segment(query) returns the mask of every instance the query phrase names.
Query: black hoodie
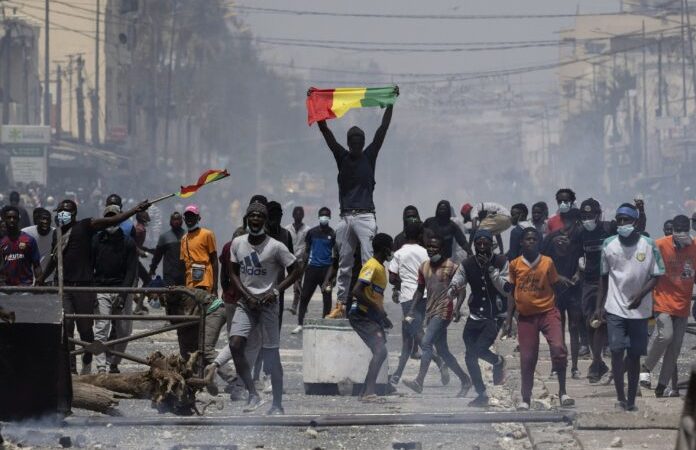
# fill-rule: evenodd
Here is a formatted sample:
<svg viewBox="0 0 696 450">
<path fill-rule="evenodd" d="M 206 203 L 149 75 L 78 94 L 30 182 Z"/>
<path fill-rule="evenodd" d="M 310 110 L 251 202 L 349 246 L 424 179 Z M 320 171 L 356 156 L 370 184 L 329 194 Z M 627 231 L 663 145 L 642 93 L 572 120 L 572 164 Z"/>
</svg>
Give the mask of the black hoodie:
<svg viewBox="0 0 696 450">
<path fill-rule="evenodd" d="M 429 230 L 436 235 L 442 237 L 443 243 L 442 254 L 443 258 L 449 258 L 452 256 L 453 242 L 455 239 L 461 248 L 469 252 L 469 245 L 464 234 L 459 226 L 451 220 L 451 206 L 448 200 L 442 200 L 437 204 L 435 216 L 427 219 L 424 223 L 424 228 Z M 437 210 L 442 206 L 446 206 L 447 212 L 447 217 L 437 217 Z"/>
<path fill-rule="evenodd" d="M 406 213 L 410 211 L 415 211 L 417 217 L 420 222 L 421 219 L 418 210 L 415 206 L 409 205 L 404 208 L 402 216 L 403 224 L 403 230 L 395 236 L 393 243 L 393 251 L 395 252 L 401 248 L 406 242 L 405 231 L 407 225 L 406 218 Z"/>
</svg>

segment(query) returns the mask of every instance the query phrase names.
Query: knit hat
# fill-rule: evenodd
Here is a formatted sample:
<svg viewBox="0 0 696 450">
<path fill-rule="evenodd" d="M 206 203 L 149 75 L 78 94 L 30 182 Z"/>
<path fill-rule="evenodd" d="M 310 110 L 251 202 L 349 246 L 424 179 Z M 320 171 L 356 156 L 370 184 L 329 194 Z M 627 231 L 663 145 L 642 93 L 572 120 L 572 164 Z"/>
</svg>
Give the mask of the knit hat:
<svg viewBox="0 0 696 450">
<path fill-rule="evenodd" d="M 475 234 L 474 237 L 474 241 L 478 240 L 480 238 L 484 238 L 490 241 L 491 242 L 493 242 L 493 236 L 491 232 L 487 230 L 483 229 L 478 229 Z"/>
<path fill-rule="evenodd" d="M 259 202 L 253 202 L 251 203 L 250 203 L 247 209 L 246 214 L 247 216 L 251 214 L 252 213 L 257 212 L 261 214 L 265 217 L 267 217 L 268 213 L 267 209 L 265 205 Z"/>
</svg>

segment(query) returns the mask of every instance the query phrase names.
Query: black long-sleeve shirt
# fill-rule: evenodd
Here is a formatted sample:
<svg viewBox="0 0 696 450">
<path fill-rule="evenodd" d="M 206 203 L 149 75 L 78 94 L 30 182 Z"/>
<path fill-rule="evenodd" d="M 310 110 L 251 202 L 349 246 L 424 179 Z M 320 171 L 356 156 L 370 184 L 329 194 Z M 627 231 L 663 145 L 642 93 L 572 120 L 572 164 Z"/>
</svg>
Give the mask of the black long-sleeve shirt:
<svg viewBox="0 0 696 450">
<path fill-rule="evenodd" d="M 95 284 L 100 286 L 123 287 L 130 287 L 133 285 L 137 271 L 137 255 L 135 242 L 130 238 L 125 236 L 119 227 L 115 233 L 111 234 L 106 231 L 101 231 L 93 237 L 94 278 Z"/>
<path fill-rule="evenodd" d="M 180 258 L 180 242 L 184 234 L 184 229 L 175 230 L 172 229 L 160 235 L 153 257 L 150 270 L 154 271 L 162 260 L 163 262 L 163 280 L 167 286 L 181 286 L 185 285 L 185 264 Z"/>
</svg>

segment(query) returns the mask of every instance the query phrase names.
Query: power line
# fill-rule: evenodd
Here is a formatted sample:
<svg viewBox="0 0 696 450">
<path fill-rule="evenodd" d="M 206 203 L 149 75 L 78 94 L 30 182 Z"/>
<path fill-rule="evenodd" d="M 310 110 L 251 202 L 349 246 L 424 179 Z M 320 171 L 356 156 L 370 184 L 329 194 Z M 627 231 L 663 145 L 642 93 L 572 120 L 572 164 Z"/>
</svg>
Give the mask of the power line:
<svg viewBox="0 0 696 450">
<path fill-rule="evenodd" d="M 502 20 L 515 19 L 553 19 L 562 18 L 585 17 L 620 16 L 637 15 L 633 13 L 615 12 L 579 13 L 535 14 L 406 14 L 358 13 L 337 12 L 308 10 L 292 10 L 275 8 L 257 7 L 242 5 L 232 5 L 235 9 L 251 13 L 293 15 L 302 16 L 321 16 L 342 17 L 365 18 L 392 19 L 414 19 L 421 20 L 425 19 L 448 20 L 494 20 L 498 19 Z M 635 13 L 641 13 L 637 10 Z"/>
</svg>

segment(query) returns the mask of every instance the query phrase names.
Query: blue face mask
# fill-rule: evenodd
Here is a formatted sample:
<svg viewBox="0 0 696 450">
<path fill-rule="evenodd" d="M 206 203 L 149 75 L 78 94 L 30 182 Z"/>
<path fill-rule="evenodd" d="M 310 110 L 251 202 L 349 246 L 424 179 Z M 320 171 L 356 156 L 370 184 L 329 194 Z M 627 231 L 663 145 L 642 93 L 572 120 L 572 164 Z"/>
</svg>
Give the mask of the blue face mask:
<svg viewBox="0 0 696 450">
<path fill-rule="evenodd" d="M 69 224 L 72 220 L 72 213 L 71 213 L 67 211 L 59 211 L 57 214 L 56 218 L 59 225 L 62 226 Z"/>
<path fill-rule="evenodd" d="M 330 221 L 330 217 L 328 216 L 319 216 L 319 221 L 320 225 L 325 226 L 327 226 L 328 225 Z"/>
<path fill-rule="evenodd" d="M 634 232 L 635 228 L 633 224 L 630 224 L 626 225 L 622 225 L 617 227 L 617 232 L 620 236 L 625 238 L 629 236 Z"/>
</svg>

